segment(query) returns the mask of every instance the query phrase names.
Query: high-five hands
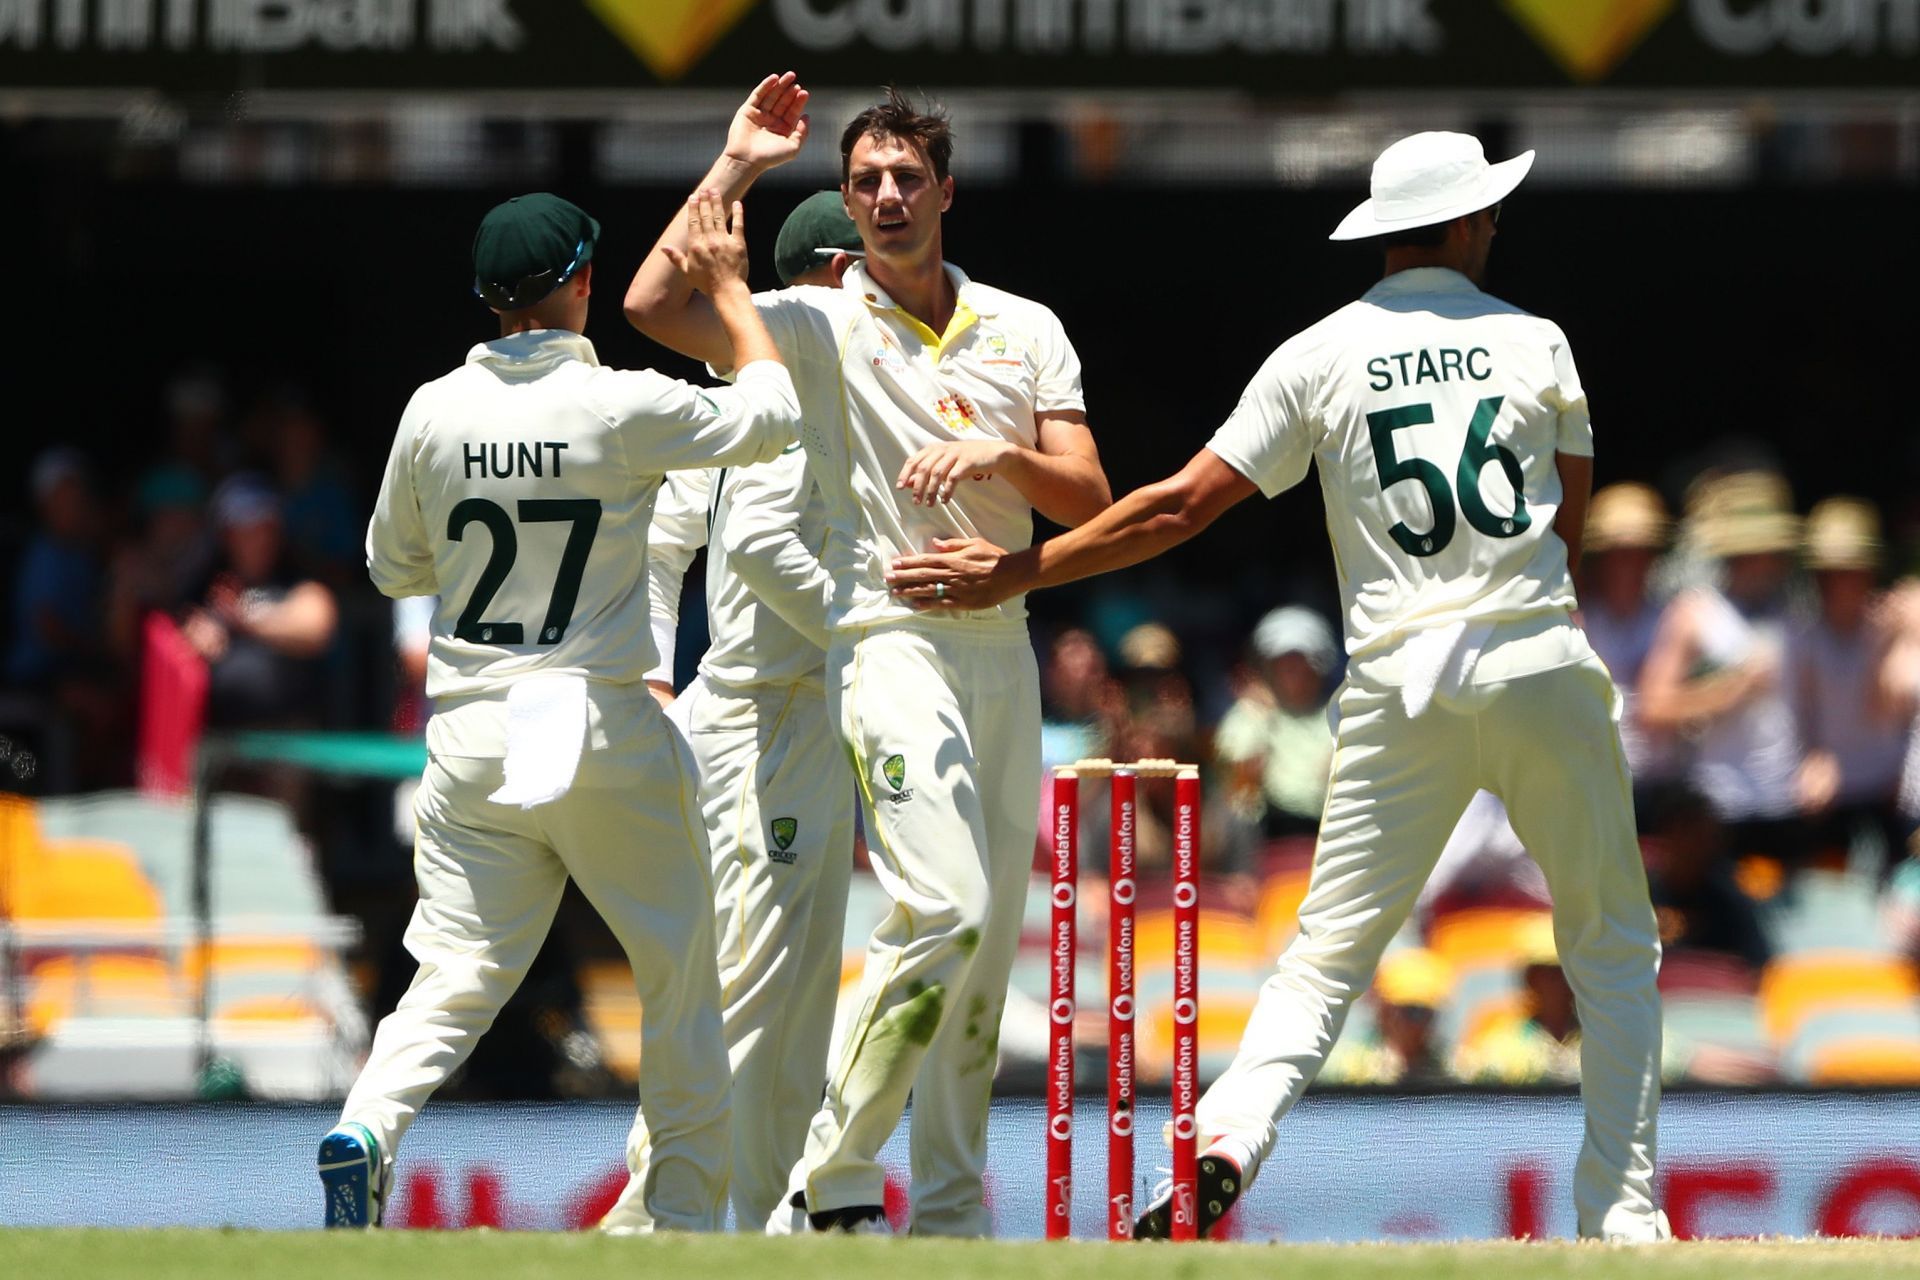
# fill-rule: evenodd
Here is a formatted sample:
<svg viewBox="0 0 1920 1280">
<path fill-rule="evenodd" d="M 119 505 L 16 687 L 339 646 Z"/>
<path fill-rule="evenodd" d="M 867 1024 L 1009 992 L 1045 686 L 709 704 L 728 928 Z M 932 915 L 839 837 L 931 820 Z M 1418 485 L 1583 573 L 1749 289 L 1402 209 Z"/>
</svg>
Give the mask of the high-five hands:
<svg viewBox="0 0 1920 1280">
<path fill-rule="evenodd" d="M 931 552 L 894 558 L 884 578 L 893 596 L 919 610 L 944 609 L 968 610 L 989 608 L 1019 593 L 1019 584 L 1007 580 L 1011 575 L 999 571 L 1009 553 L 983 538 L 935 539 Z"/>
<path fill-rule="evenodd" d="M 790 160 L 799 153 L 808 135 L 809 121 L 804 111 L 811 94 L 798 83 L 796 74 L 790 71 L 780 75 L 769 75 L 754 89 L 736 113 L 731 124 L 724 154 L 731 160 L 758 170 L 770 169 Z"/>
<path fill-rule="evenodd" d="M 661 246 L 663 252 L 697 289 L 711 297 L 731 286 L 745 287 L 748 259 L 744 228 L 744 211 L 741 201 L 732 202 L 731 220 L 717 193 L 704 189 L 693 194 L 687 201 L 688 242 L 684 250 L 668 245 Z"/>
</svg>

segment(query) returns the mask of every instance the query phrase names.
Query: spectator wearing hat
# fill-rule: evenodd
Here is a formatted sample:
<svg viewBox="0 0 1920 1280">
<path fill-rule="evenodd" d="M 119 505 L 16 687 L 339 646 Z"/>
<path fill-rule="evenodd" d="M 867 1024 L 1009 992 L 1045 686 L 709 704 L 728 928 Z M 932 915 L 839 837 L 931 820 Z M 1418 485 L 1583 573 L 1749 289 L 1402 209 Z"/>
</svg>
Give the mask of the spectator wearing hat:
<svg viewBox="0 0 1920 1280">
<path fill-rule="evenodd" d="M 1258 622 L 1250 642 L 1259 670 L 1224 717 L 1215 737 L 1215 757 L 1231 769 L 1230 792 L 1246 799 L 1267 837 L 1317 836 L 1334 744 L 1326 713 L 1328 680 L 1338 656 L 1331 628 L 1319 614 L 1304 607 L 1288 606 L 1272 610 Z"/>
<path fill-rule="evenodd" d="M 301 575 L 288 561 L 277 494 L 259 476 L 244 474 L 225 482 L 213 497 L 213 514 L 218 536 L 218 557 L 209 575 L 192 594 L 182 622 L 183 634 L 210 666 L 208 725 L 218 727 L 260 727 L 296 723 L 310 719 L 318 676 L 318 662 L 331 644 L 338 619 L 333 593 L 321 583 Z"/>
<path fill-rule="evenodd" d="M 1669 543 L 1672 522 L 1658 493 L 1637 482 L 1609 485 L 1595 494 L 1587 519 L 1579 588 L 1580 618 L 1590 643 L 1612 674 L 1625 703 L 1621 726 L 1622 743 L 1638 796 L 1644 797 L 1649 787 L 1676 781 L 1686 768 L 1679 741 L 1674 735 L 1649 729 L 1640 719 L 1635 692 L 1663 611 L 1649 593 L 1649 580 L 1656 560 Z"/>
<path fill-rule="evenodd" d="M 1451 1080 L 1451 1069 L 1437 1033 L 1438 1016 L 1451 994 L 1454 977 L 1451 965 L 1434 951 L 1410 946 L 1384 956 L 1375 975 L 1372 990 L 1376 1016 L 1373 1027 L 1365 1034 L 1343 1036 L 1336 1044 L 1318 1078 L 1327 1083 L 1372 1086 L 1424 1086 Z"/>
<path fill-rule="evenodd" d="M 1714 475 L 1696 484 L 1690 496 L 1685 534 L 1701 557 L 1717 565 L 1719 582 L 1689 589 L 1675 598 L 1663 616 L 1638 684 L 1638 713 L 1642 724 L 1655 731 L 1687 734 L 1693 740 L 1690 779 L 1728 825 L 1732 854 L 1762 853 L 1786 863 L 1798 862 L 1805 848 L 1796 795 L 1802 753 L 1785 658 L 1790 627 L 1786 586 L 1801 530 L 1784 478 L 1766 470 Z"/>
<path fill-rule="evenodd" d="M 1890 854 L 1899 851 L 1905 833 L 1896 806 L 1913 709 L 1912 702 L 1889 687 L 1886 670 L 1898 635 L 1896 614 L 1877 587 L 1883 549 L 1878 514 L 1872 504 L 1854 497 L 1831 497 L 1815 505 L 1806 519 L 1805 556 L 1818 592 L 1818 614 L 1795 631 L 1792 649 L 1792 699 L 1806 753 L 1797 780 L 1797 797 L 1810 823 L 1810 838 L 1815 851 L 1844 854 L 1856 834 L 1864 830 Z"/>
</svg>

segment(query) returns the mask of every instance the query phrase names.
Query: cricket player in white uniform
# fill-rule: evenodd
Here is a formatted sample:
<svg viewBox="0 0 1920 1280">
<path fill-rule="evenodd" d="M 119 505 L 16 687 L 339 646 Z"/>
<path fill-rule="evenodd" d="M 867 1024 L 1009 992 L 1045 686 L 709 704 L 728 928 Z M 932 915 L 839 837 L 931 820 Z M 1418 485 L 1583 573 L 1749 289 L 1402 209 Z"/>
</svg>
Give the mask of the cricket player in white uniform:
<svg viewBox="0 0 1920 1280">
<path fill-rule="evenodd" d="M 1031 589 L 1137 563 L 1185 540 L 1257 489 L 1271 497 L 1298 483 L 1317 460 L 1345 608 L 1350 670 L 1338 697 L 1335 757 L 1310 888 L 1300 910 L 1300 933 L 1263 989 L 1236 1059 L 1197 1107 L 1203 1149 L 1198 1222 L 1211 1228 L 1272 1151 L 1278 1122 L 1314 1077 L 1476 789 L 1497 794 L 1551 886 L 1556 941 L 1579 1004 L 1587 1127 L 1573 1187 L 1581 1236 L 1647 1242 L 1668 1234 L 1652 1199 L 1661 1025 L 1655 982 L 1659 951 L 1616 724 L 1620 698 L 1569 612 L 1593 464 L 1588 405 L 1561 329 L 1480 291 L 1501 202 L 1529 169 L 1532 153 L 1490 167 L 1473 137 L 1425 132 L 1392 145 L 1375 162 L 1371 193 L 1332 238 L 1381 240 L 1388 274 L 1363 297 L 1285 342 L 1257 373 L 1230 419 L 1178 475 L 1135 492 L 1077 531 L 1014 555 L 984 545 L 896 561 L 890 577 L 900 595 L 926 606 L 972 609 Z M 1135 1229 L 1141 1238 L 1167 1235 L 1169 1197 L 1163 1192 Z"/>
<path fill-rule="evenodd" d="M 911 1097 L 912 1232 L 984 1236 L 992 1227 L 984 1201 L 985 1132 L 998 1032 L 1033 855 L 1040 778 L 1038 672 L 1020 600 L 929 619 L 890 596 L 882 575 L 893 556 L 978 536 L 1029 545 L 1033 510 L 1070 527 L 1106 508 L 1110 495 L 1086 421 L 1077 358 L 1056 316 L 1040 304 L 973 282 L 943 259 L 941 216 L 953 199 L 946 121 L 894 95 L 857 116 L 842 134 L 843 197 L 867 252 L 836 289 L 790 288 L 756 298 L 800 390 L 805 451 L 827 508 L 824 562 L 833 582 L 826 679 L 830 711 L 856 766 L 873 868 L 894 906 L 871 938 L 857 1010 L 838 1032 L 826 1093 L 771 1229 L 884 1230 L 884 1174 L 876 1158 Z M 806 93 L 790 74 L 762 81 L 736 116 L 724 151 L 702 185 L 731 201 L 804 142 Z M 627 295 L 628 318 L 658 341 L 719 366 L 728 356 L 709 309 L 662 251 L 643 262 Z M 678 248 L 678 224 L 662 238 L 660 250 Z"/>
<path fill-rule="evenodd" d="M 699 772 L 700 805 L 711 851 L 723 1029 L 733 1075 L 734 1170 L 731 1191 L 735 1224 L 758 1230 L 786 1198 L 787 1175 L 802 1154 L 808 1126 L 820 1100 L 837 1001 L 854 836 L 855 782 L 828 710 L 824 681 L 831 579 L 819 558 L 826 531 L 824 504 L 797 442 L 777 460 L 753 466 L 677 472 L 666 478 L 649 532 L 649 592 L 659 664 L 647 681 L 669 699 L 683 579 L 698 549 L 707 547 L 706 598 L 711 641 L 694 679 L 669 714 L 687 734 Z M 775 267 L 786 285 L 836 287 L 861 243 L 837 192 L 820 192 L 803 201 L 783 225 L 775 247 Z M 645 1220 L 633 1183 L 601 1225 L 618 1232 Z M 643 1169 L 648 1153 L 635 1150 L 630 1165 Z"/>
<path fill-rule="evenodd" d="M 773 460 L 792 439 L 799 412 L 793 388 L 745 288 L 745 238 L 714 201 L 690 202 L 683 263 L 726 326 L 725 358 L 741 365 L 735 387 L 705 390 L 653 373 L 602 368 L 584 334 L 598 224 L 570 203 L 543 192 L 499 204 L 482 221 L 474 246 L 476 290 L 500 316 L 501 337 L 474 347 L 460 368 L 418 389 L 402 417 L 368 533 L 368 562 L 375 586 L 392 597 L 438 594 L 425 690 L 437 708 L 427 728 L 429 762 L 415 802 L 419 903 L 405 938 L 420 967 L 411 987 L 377 1031 L 368 1061 L 318 1154 L 329 1226 L 377 1225 L 400 1141 L 431 1093 L 463 1062 L 532 963 L 570 876 L 603 917 L 630 959 L 644 1013 L 639 1088 L 655 1150 L 638 1195 L 659 1227 L 714 1230 L 723 1224 L 730 1159 L 727 1061 L 721 1035 L 708 860 L 688 754 L 642 681 L 655 662 L 646 595 L 647 528 L 664 471 Z"/>
</svg>

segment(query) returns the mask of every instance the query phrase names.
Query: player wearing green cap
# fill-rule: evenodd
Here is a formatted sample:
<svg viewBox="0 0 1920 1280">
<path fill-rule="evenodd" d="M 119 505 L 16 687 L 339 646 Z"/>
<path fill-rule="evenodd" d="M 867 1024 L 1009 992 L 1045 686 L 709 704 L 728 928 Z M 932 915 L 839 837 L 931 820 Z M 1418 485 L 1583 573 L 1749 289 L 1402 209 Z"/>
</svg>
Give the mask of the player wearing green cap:
<svg viewBox="0 0 1920 1280">
<path fill-rule="evenodd" d="M 673 645 L 684 576 L 699 548 L 707 547 L 706 601 L 711 641 L 694 680 L 675 702 L 669 716 L 687 732 L 699 773 L 699 796 L 711 850 L 723 1026 L 734 1079 L 734 1170 L 731 1194 L 736 1223 L 762 1225 L 779 1204 L 821 1094 L 839 986 L 844 923 L 854 835 L 855 784 L 828 713 L 824 682 L 831 578 L 819 560 L 826 534 L 825 503 L 797 444 L 772 463 L 673 473 L 663 488 L 649 534 L 649 591 L 660 665 L 647 677 L 664 698 L 672 698 Z M 835 288 L 861 247 L 837 191 L 808 196 L 787 218 L 776 241 L 775 266 L 785 285 Z M 642 1225 L 646 1219 L 635 1181 L 601 1225 L 614 1231 Z M 643 1132 L 636 1127 L 631 1167 L 644 1168 Z"/>
<path fill-rule="evenodd" d="M 500 337 L 473 347 L 460 368 L 419 388 L 402 416 L 366 541 L 374 585 L 390 597 L 437 596 L 426 684 L 437 710 L 426 731 L 430 759 L 415 802 L 418 905 L 405 940 L 421 966 L 410 988 L 377 1031 L 368 1061 L 318 1154 L 327 1226 L 373 1226 L 380 1220 L 398 1143 L 435 1088 L 460 1066 L 532 963 L 570 876 L 605 919 L 630 960 L 644 1011 L 639 1089 L 659 1158 L 637 1194 L 661 1227 L 713 1230 L 722 1224 L 729 1165 L 728 1080 L 718 1003 L 708 863 L 687 753 L 642 681 L 656 661 L 648 619 L 645 534 L 665 472 L 773 459 L 791 441 L 799 412 L 791 381 L 750 300 L 741 220 L 712 199 L 689 202 L 685 246 L 676 258 L 723 317 L 737 385 L 706 390 L 650 372 L 601 367 L 584 333 L 599 224 L 570 203 L 545 193 L 511 199 L 488 212 L 473 243 L 475 290 L 500 316 Z"/>
</svg>

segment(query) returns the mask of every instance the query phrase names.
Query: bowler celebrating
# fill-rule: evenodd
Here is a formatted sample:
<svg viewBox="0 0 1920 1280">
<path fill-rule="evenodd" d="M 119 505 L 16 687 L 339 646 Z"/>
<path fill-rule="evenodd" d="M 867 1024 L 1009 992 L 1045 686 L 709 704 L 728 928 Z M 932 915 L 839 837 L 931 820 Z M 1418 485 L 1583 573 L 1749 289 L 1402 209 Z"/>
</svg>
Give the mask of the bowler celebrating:
<svg viewBox="0 0 1920 1280">
<path fill-rule="evenodd" d="M 1490 167 L 1473 137 L 1424 132 L 1390 146 L 1374 164 L 1371 196 L 1339 225 L 1334 240 L 1372 239 L 1385 249 L 1386 277 L 1364 296 L 1284 343 L 1259 370 L 1230 418 L 1179 474 L 1130 494 L 1098 519 L 1041 546 L 1011 553 L 977 542 L 941 554 L 897 557 L 889 577 L 899 596 L 934 609 L 976 610 L 1020 593 L 1137 563 L 1189 538 L 1257 489 L 1272 497 L 1298 483 L 1317 460 L 1345 609 L 1349 672 L 1340 693 L 1333 773 L 1298 936 L 1263 989 L 1234 1062 L 1201 1100 L 1200 1229 L 1213 1226 L 1273 1150 L 1278 1123 L 1313 1078 L 1477 788 L 1497 794 L 1551 886 L 1556 944 L 1579 1004 L 1586 1128 L 1574 1186 L 1580 1235 L 1630 1243 L 1665 1238 L 1668 1226 L 1652 1200 L 1661 1021 L 1655 979 L 1660 954 L 1615 718 L 1620 697 L 1569 612 L 1593 465 L 1588 403 L 1560 328 L 1480 291 L 1502 201 L 1527 173 L 1532 152 Z M 1139 1238 L 1165 1237 L 1170 1217 L 1164 1192 L 1135 1228 Z"/>
<path fill-rule="evenodd" d="M 830 711 L 856 766 L 874 872 L 894 905 L 872 937 L 855 1012 L 838 1034 L 833 1072 L 782 1209 L 768 1229 L 885 1230 L 883 1172 L 876 1159 L 912 1095 L 912 1226 L 916 1234 L 985 1235 L 991 1227 L 983 1190 L 986 1124 L 999 1027 L 1033 857 L 1040 781 L 1038 672 L 1019 599 L 928 617 L 890 595 L 883 576 L 891 558 L 971 536 L 1026 547 L 1035 511 L 1070 527 L 1106 509 L 1110 495 L 1085 418 L 1078 359 L 1057 318 L 1043 305 L 973 281 L 943 259 L 942 216 L 954 198 L 947 120 L 892 94 L 852 120 L 841 136 L 842 196 L 867 253 L 836 288 L 790 288 L 755 298 L 801 393 L 804 448 L 826 504 L 825 564 L 834 582 L 826 676 Z M 765 79 L 735 117 L 725 149 L 702 185 L 732 201 L 766 170 L 796 155 L 806 135 L 805 92 L 790 74 Z M 713 311 L 670 259 L 685 232 L 675 222 L 636 275 L 626 300 L 629 319 L 658 341 L 720 367 L 730 359 Z"/>
</svg>

